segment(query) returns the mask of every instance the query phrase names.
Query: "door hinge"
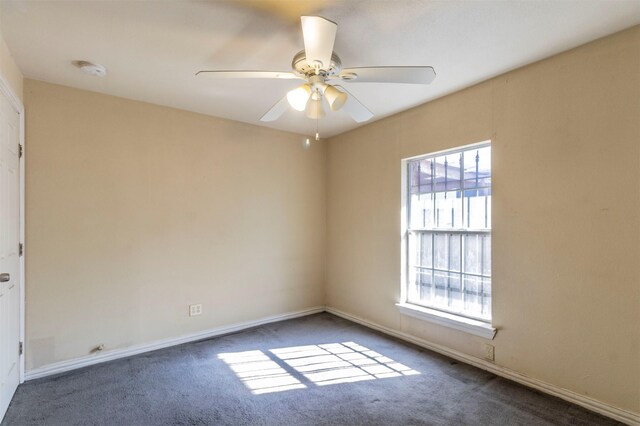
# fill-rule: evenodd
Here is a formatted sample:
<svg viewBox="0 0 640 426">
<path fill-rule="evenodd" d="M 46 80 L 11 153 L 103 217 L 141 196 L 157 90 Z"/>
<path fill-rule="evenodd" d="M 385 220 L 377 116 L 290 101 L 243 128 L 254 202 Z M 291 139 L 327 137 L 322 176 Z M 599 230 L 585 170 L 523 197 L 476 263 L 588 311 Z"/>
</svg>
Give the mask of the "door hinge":
<svg viewBox="0 0 640 426">
<path fill-rule="evenodd" d="M 23 256 L 24 250 L 24 245 L 23 243 L 19 243 L 19 256 Z"/>
<path fill-rule="evenodd" d="M 19 145 L 19 157 L 20 159 L 23 155 L 23 147 L 20 143 Z"/>
<path fill-rule="evenodd" d="M 22 355 L 23 353 L 23 342 L 19 342 L 19 355 Z"/>
</svg>

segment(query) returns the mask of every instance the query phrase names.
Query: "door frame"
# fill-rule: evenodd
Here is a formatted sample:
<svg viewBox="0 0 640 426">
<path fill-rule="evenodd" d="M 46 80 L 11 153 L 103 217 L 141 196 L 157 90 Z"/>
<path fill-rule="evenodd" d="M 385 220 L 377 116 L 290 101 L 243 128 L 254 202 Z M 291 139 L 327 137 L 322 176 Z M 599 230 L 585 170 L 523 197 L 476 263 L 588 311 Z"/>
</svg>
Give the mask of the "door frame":
<svg viewBox="0 0 640 426">
<path fill-rule="evenodd" d="M 25 367 L 25 354 L 26 350 L 25 343 L 25 267 L 26 247 L 24 247 L 25 237 L 25 160 L 26 156 L 25 141 L 25 125 L 24 114 L 25 112 L 23 103 L 13 90 L 1 72 L 0 74 L 0 91 L 8 100 L 13 109 L 19 114 L 19 142 L 22 147 L 22 154 L 19 160 L 19 195 L 20 199 L 19 204 L 20 211 L 19 216 L 20 223 L 19 236 L 20 243 L 23 243 L 23 254 L 19 258 L 19 300 L 20 298 L 19 336 L 20 342 L 23 342 L 23 352 L 19 357 L 19 383 L 24 383 Z"/>
</svg>

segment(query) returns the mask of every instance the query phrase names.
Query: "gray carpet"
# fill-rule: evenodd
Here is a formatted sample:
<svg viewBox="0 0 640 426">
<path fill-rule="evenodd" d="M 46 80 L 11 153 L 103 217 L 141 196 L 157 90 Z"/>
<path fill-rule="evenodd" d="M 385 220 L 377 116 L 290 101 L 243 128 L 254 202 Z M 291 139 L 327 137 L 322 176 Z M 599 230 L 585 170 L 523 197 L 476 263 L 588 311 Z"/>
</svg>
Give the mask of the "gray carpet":
<svg viewBox="0 0 640 426">
<path fill-rule="evenodd" d="M 1 425 L 276 425 L 610 425 L 619 423 L 556 398 L 545 395 L 478 369 L 385 336 L 327 313 L 262 326 L 240 333 L 165 349 L 25 383 L 19 388 Z"/>
</svg>

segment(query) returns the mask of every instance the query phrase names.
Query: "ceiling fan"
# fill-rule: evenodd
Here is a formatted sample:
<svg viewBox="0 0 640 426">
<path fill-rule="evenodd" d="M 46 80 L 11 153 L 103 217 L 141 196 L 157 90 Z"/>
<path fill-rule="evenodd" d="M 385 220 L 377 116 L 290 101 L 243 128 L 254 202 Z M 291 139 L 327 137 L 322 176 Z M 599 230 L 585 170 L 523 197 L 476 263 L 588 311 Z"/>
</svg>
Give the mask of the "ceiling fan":
<svg viewBox="0 0 640 426">
<path fill-rule="evenodd" d="M 291 79 L 305 80 L 304 84 L 290 91 L 260 118 L 266 122 L 277 120 L 290 106 L 299 111 L 306 111 L 307 118 L 318 119 L 326 115 L 322 103 L 324 97 L 331 111 L 342 109 L 358 123 L 368 121 L 374 114 L 360 102 L 344 87 L 335 83 L 353 84 L 358 83 L 385 83 L 430 84 L 436 76 L 433 68 L 428 66 L 383 66 L 375 67 L 343 68 L 340 58 L 333 50 L 337 29 L 337 24 L 324 18 L 316 16 L 302 16 L 301 21 L 305 49 L 294 56 L 292 63 L 293 72 L 228 70 L 201 70 L 195 75 L 216 78 Z"/>
</svg>

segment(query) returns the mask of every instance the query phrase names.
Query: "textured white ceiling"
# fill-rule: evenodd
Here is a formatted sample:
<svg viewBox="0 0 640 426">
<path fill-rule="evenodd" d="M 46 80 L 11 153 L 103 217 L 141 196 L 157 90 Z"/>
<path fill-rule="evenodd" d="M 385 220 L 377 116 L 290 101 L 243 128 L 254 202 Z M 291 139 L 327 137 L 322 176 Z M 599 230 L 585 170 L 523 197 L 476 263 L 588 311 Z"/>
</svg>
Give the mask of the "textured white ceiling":
<svg viewBox="0 0 640 426">
<path fill-rule="evenodd" d="M 303 48 L 299 14 L 317 14 L 339 23 L 335 51 L 341 56 L 344 66 L 432 65 L 438 76 L 430 86 L 367 84 L 351 84 L 348 89 L 376 115 L 373 120 L 393 114 L 521 66 L 640 23 L 640 0 L 435 1 L 315 0 L 153 1 L 48 1 L 2 0 L 0 4 L 1 30 L 8 46 L 26 77 L 285 130 L 303 134 L 314 134 L 316 123 L 297 111 L 289 111 L 276 122 L 265 124 L 258 119 L 297 82 L 282 80 L 258 80 L 216 81 L 194 77 L 195 72 L 202 69 L 248 69 L 288 71 L 293 55 Z M 336 112 L 320 121 L 321 135 L 327 137 L 358 127 L 344 112 Z M 73 60 L 88 60 L 107 66 L 109 76 L 102 78 L 86 75 L 71 65 Z"/>
</svg>

